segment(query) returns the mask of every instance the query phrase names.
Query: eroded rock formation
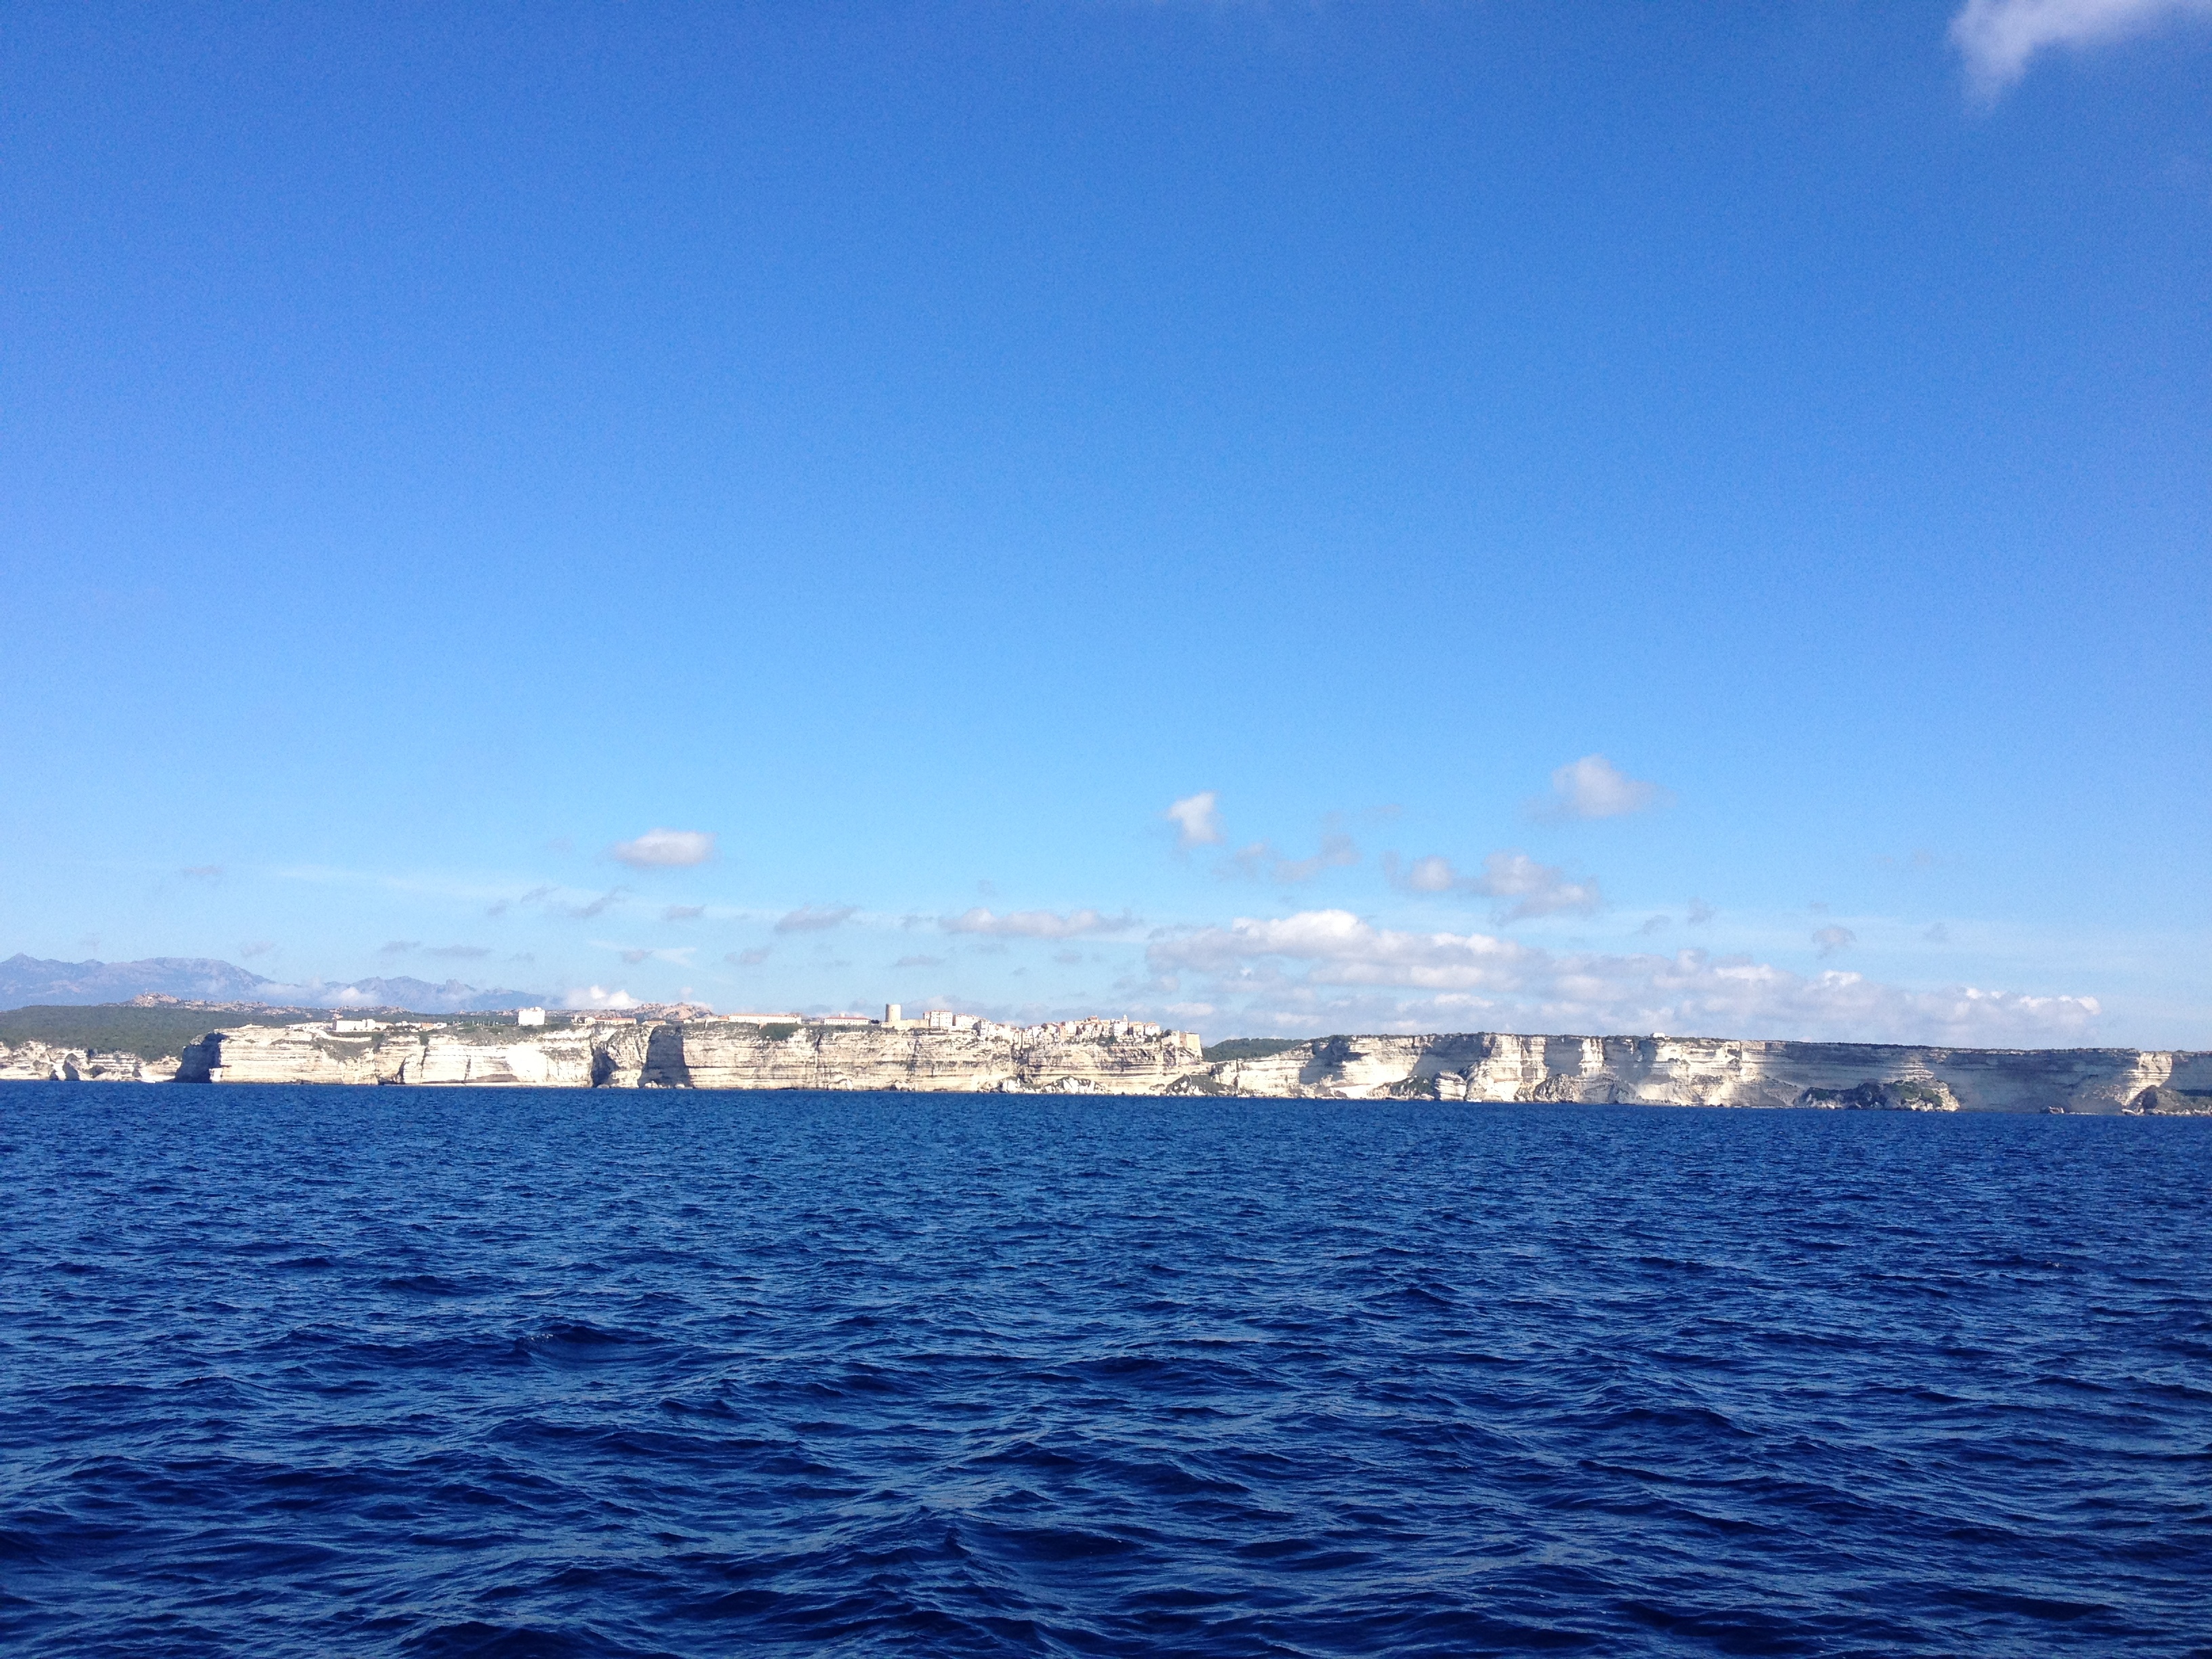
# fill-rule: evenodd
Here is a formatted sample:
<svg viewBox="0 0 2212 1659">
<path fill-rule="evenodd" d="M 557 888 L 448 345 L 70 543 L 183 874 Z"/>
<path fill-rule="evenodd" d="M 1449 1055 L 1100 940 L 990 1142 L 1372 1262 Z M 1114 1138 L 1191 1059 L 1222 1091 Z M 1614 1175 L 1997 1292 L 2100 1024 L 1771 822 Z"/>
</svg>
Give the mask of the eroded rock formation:
<svg viewBox="0 0 2212 1659">
<path fill-rule="evenodd" d="M 1270 1046 L 1271 1052 L 1207 1062 L 1196 1036 L 1125 1022 L 1092 1021 L 1025 1027 L 984 1022 L 960 1030 L 750 1023 L 706 1018 L 680 1021 L 604 1020 L 527 1030 L 500 1025 L 398 1023 L 368 1031 L 340 1031 L 329 1021 L 215 1030 L 187 1047 L 180 1064 L 31 1044 L 0 1051 L 0 1078 L 99 1080 L 438 1085 L 736 1090 L 815 1089 L 1212 1095 L 1499 1103 L 1520 1101 L 1903 1110 L 2179 1114 L 2212 1113 L 2212 1053 L 2122 1049 L 2014 1050 L 1655 1037 L 1533 1036 L 1491 1033 L 1332 1037 Z"/>
</svg>

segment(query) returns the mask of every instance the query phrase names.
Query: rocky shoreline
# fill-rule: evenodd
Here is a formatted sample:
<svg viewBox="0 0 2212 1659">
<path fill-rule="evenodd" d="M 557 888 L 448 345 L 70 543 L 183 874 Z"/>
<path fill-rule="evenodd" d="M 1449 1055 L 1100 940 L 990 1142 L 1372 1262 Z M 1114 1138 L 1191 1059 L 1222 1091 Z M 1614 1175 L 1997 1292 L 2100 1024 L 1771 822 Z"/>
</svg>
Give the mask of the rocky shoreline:
<svg viewBox="0 0 2212 1659">
<path fill-rule="evenodd" d="M 1024 1026 L 978 1021 L 956 1030 L 753 1023 L 711 1018 L 586 1021 L 532 1030 L 495 1024 L 398 1020 L 349 1030 L 329 1019 L 208 1031 L 173 1058 L 96 1052 L 33 1042 L 0 1049 L 0 1079 L 100 1081 L 1069 1093 L 1601 1103 L 1855 1109 L 2212 1115 L 2212 1053 L 2124 1049 L 1992 1050 L 1923 1046 L 1488 1033 L 1356 1036 L 1224 1044 L 1210 1057 L 1196 1036 L 1125 1021 L 1092 1020 Z"/>
</svg>

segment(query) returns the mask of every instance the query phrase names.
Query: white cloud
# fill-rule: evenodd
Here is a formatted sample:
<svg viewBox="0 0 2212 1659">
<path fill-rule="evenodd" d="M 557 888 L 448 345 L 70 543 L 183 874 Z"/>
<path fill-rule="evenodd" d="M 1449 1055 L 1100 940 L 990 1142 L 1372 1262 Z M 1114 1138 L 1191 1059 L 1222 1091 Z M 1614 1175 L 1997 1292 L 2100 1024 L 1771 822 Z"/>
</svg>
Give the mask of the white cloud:
<svg viewBox="0 0 2212 1659">
<path fill-rule="evenodd" d="M 1593 914 L 1603 902 L 1595 881 L 1571 882 L 1559 866 L 1542 865 L 1519 851 L 1494 852 L 1485 860 L 1485 874 L 1466 883 L 1469 890 L 1513 902 L 1501 904 L 1495 914 L 1499 921 L 1513 921 L 1563 913 Z"/>
<path fill-rule="evenodd" d="M 1981 100 L 1993 100 L 2021 78 L 2035 57 L 2054 46 L 2078 48 L 2146 33 L 2168 21 L 2191 17 L 2212 17 L 2212 0 L 1967 0 L 1950 24 L 1949 39 L 1963 57 L 1971 88 Z"/>
<path fill-rule="evenodd" d="M 609 851 L 615 859 L 635 868 L 696 866 L 714 859 L 717 848 L 714 833 L 655 828 L 630 841 L 616 843 Z"/>
<path fill-rule="evenodd" d="M 790 933 L 827 930 L 839 926 L 854 913 L 854 907 L 848 905 L 818 906 L 808 905 L 787 913 L 774 925 L 776 933 Z"/>
<path fill-rule="evenodd" d="M 1530 810 L 1538 817 L 1552 820 L 1603 818 L 1623 816 L 1668 804 L 1672 796 L 1657 784 L 1628 778 L 1601 755 L 1591 754 L 1559 768 L 1552 774 L 1553 797 L 1529 802 Z"/>
<path fill-rule="evenodd" d="M 594 983 L 582 989 L 572 991 L 565 997 L 563 1006 L 570 1009 L 617 1011 L 631 1009 L 640 1006 L 637 1000 L 622 989 L 608 990 Z"/>
<path fill-rule="evenodd" d="M 431 949 L 427 954 L 434 957 L 455 960 L 474 960 L 488 957 L 491 953 L 489 947 L 465 945 L 453 945 Z"/>
<path fill-rule="evenodd" d="M 696 920 L 704 915 L 706 907 L 702 905 L 671 905 L 663 911 L 662 919 L 664 922 L 680 922 Z"/>
<path fill-rule="evenodd" d="M 724 961 L 731 965 L 744 967 L 756 966 L 766 961 L 770 954 L 769 947 L 755 947 L 742 951 L 726 954 Z"/>
<path fill-rule="evenodd" d="M 944 966 L 944 958 L 929 955 L 923 954 L 902 957 L 894 963 L 893 967 L 898 969 Z"/>
<path fill-rule="evenodd" d="M 1205 1000 L 1218 1007 L 1241 1001 L 1237 1021 L 1249 1029 L 1309 1031 L 1497 1030 L 1588 1034 L 1666 1031 L 1681 1035 L 1995 1045 L 2079 1039 L 2100 1013 L 2094 997 L 2033 996 L 1960 986 L 1923 991 L 1885 984 L 1837 969 L 1807 977 L 1743 957 L 1717 957 L 1700 950 L 1633 955 L 1556 952 L 1481 933 L 1419 933 L 1381 928 L 1340 909 L 1269 919 L 1248 918 L 1154 940 L 1147 957 L 1163 993 L 1188 992 L 1186 976 L 1206 980 Z"/>
<path fill-rule="evenodd" d="M 1000 915 L 977 906 L 957 916 L 939 918 L 939 926 L 946 933 L 1052 939 L 1125 932 L 1139 925 L 1139 919 L 1126 912 L 1119 917 L 1107 917 L 1092 909 L 1076 910 L 1064 915 L 1048 911 L 1015 912 Z"/>
<path fill-rule="evenodd" d="M 1218 796 L 1215 791 L 1205 791 L 1176 800 L 1163 816 L 1178 824 L 1178 847 L 1188 849 L 1197 846 L 1219 844 L 1224 838 L 1218 811 Z"/>
<path fill-rule="evenodd" d="M 240 957 L 250 960 L 273 951 L 277 948 L 274 941 L 261 940 L 246 943 L 240 946 Z"/>
</svg>

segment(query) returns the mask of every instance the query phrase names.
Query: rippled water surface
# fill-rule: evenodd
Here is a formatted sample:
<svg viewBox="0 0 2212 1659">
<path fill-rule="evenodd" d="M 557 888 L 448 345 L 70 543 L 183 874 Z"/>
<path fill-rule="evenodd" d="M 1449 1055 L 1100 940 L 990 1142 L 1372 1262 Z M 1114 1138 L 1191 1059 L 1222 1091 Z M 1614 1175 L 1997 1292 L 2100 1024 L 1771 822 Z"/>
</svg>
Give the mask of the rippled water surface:
<svg viewBox="0 0 2212 1659">
<path fill-rule="evenodd" d="M 2212 1122 L 1524 1107 L 921 1097 L 0 1085 L 0 1646 L 32 1655 L 1101 1654 L 2212 1654 Z"/>
</svg>

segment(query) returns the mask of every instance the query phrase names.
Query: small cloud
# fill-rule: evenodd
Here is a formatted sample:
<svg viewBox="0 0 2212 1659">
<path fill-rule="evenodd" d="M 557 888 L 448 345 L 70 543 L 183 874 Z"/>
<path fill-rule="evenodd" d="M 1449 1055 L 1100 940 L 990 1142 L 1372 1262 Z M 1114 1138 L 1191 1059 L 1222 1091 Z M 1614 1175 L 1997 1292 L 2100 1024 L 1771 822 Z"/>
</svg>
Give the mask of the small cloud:
<svg viewBox="0 0 2212 1659">
<path fill-rule="evenodd" d="M 1082 953 L 1079 951 L 1070 949 L 1054 953 L 1052 959 L 1055 963 L 1065 965 L 1079 965 L 1083 960 Z"/>
<path fill-rule="evenodd" d="M 663 911 L 662 919 L 664 922 L 680 922 L 696 920 L 704 915 L 706 906 L 702 905 L 683 906 L 672 904 Z"/>
<path fill-rule="evenodd" d="M 936 967 L 944 965 L 944 958 L 928 955 L 909 955 L 900 958 L 893 964 L 896 969 Z"/>
<path fill-rule="evenodd" d="M 248 960 L 270 953 L 278 948 L 274 941 L 261 940 L 250 942 L 240 945 L 240 956 Z"/>
<path fill-rule="evenodd" d="M 219 880 L 224 873 L 223 866 L 217 865 L 205 865 L 182 868 L 178 872 L 183 878 L 212 883 Z"/>
<path fill-rule="evenodd" d="M 1529 802 L 1529 811 L 1538 817 L 1553 821 L 1605 818 L 1627 815 L 1668 804 L 1672 796 L 1657 784 L 1628 778 L 1601 755 L 1591 754 L 1556 769 L 1552 775 L 1553 795 Z"/>
<path fill-rule="evenodd" d="M 1218 817 L 1217 792 L 1208 790 L 1174 801 L 1163 816 L 1178 825 L 1178 847 L 1183 849 L 1220 843 L 1225 837 Z"/>
<path fill-rule="evenodd" d="M 635 1008 L 639 1006 L 638 1000 L 625 991 L 620 989 L 608 990 L 594 984 L 586 988 L 568 993 L 563 1000 L 565 1006 L 571 1009 L 587 1010 L 619 1011 Z"/>
<path fill-rule="evenodd" d="M 502 900 L 495 902 L 486 908 L 484 914 L 487 919 L 495 919 L 504 915 L 510 908 L 509 902 Z"/>
<path fill-rule="evenodd" d="M 1602 905 L 1601 895 L 1595 881 L 1569 881 L 1561 867 L 1540 864 L 1522 852 L 1508 850 L 1492 854 L 1485 859 L 1485 874 L 1465 884 L 1469 890 L 1513 902 L 1499 905 L 1495 914 L 1500 922 L 1565 913 L 1592 914 Z"/>
<path fill-rule="evenodd" d="M 978 880 L 975 884 L 978 896 L 988 898 L 996 896 L 998 890 L 994 882 L 987 878 Z"/>
<path fill-rule="evenodd" d="M 1922 936 L 1924 941 L 1932 944 L 1947 944 L 1951 940 L 1947 925 L 1939 921 L 1928 928 Z"/>
<path fill-rule="evenodd" d="M 1827 902 L 1816 900 L 1808 902 L 1808 909 L 1814 914 L 1825 915 L 1829 913 L 1831 907 Z"/>
<path fill-rule="evenodd" d="M 505 958 L 507 962 L 516 963 L 534 963 L 535 958 L 534 953 L 524 952 L 515 952 Z"/>
<path fill-rule="evenodd" d="M 1967 0 L 1949 24 L 1949 40 L 1964 59 L 1970 90 L 1978 102 L 1990 104 L 2024 76 L 2033 59 L 2053 46 L 2078 49 L 2143 33 L 2178 20 L 2212 16 L 2212 0 Z"/>
<path fill-rule="evenodd" d="M 1654 915 L 1646 920 L 1638 929 L 1638 935 L 1645 936 L 1656 935 L 1672 925 L 1672 918 L 1663 915 Z"/>
<path fill-rule="evenodd" d="M 939 918 L 939 926 L 945 932 L 991 936 L 1060 939 L 1085 935 L 1125 932 L 1139 925 L 1139 920 L 1127 912 L 1118 917 L 1107 917 L 1092 909 L 1076 910 L 1064 915 L 1047 911 L 1015 912 L 1000 915 L 977 906 L 958 916 Z"/>
<path fill-rule="evenodd" d="M 490 953 L 489 947 L 464 945 L 453 945 L 431 950 L 427 953 L 433 957 L 457 960 L 473 960 L 488 957 Z"/>
<path fill-rule="evenodd" d="M 558 854 L 565 854 L 573 851 L 574 843 L 571 838 L 565 836 L 551 838 L 545 845 L 548 850 Z"/>
<path fill-rule="evenodd" d="M 542 884 L 530 890 L 520 896 L 516 902 L 525 905 L 538 902 L 553 895 L 556 890 L 552 884 Z"/>
<path fill-rule="evenodd" d="M 1817 948 L 1817 954 L 1823 958 L 1832 957 L 1856 943 L 1856 937 L 1852 930 L 1840 926 L 1832 925 L 1816 930 L 1812 935 L 1812 941 Z"/>
<path fill-rule="evenodd" d="M 855 913 L 855 907 L 848 905 L 815 906 L 808 905 L 787 914 L 775 924 L 775 932 L 783 933 L 827 930 L 836 927 Z"/>
<path fill-rule="evenodd" d="M 654 955 L 653 951 L 648 948 L 634 948 L 623 949 L 619 954 L 625 963 L 634 965 L 649 959 Z"/>
<path fill-rule="evenodd" d="M 1916 869 L 1924 869 L 1935 867 L 1939 861 L 1934 854 L 1927 849 L 1914 849 L 1910 857 L 1908 862 L 1911 867 Z"/>
<path fill-rule="evenodd" d="M 567 907 L 568 915 L 577 919 L 590 919 L 598 917 L 607 910 L 623 896 L 624 890 L 617 887 L 584 905 Z"/>
<path fill-rule="evenodd" d="M 1424 856 L 1402 864 L 1395 853 L 1385 853 L 1383 861 L 1386 879 L 1393 886 L 1409 893 L 1434 894 L 1450 891 L 1461 884 L 1462 878 L 1449 859 L 1440 855 Z"/>
<path fill-rule="evenodd" d="M 759 965 L 767 960 L 770 953 L 769 947 L 755 947 L 741 951 L 726 954 L 724 962 L 734 966 L 748 967 Z"/>
<path fill-rule="evenodd" d="M 379 948 L 380 956 L 392 957 L 410 953 L 421 948 L 419 941 L 394 939 L 387 942 Z"/>
<path fill-rule="evenodd" d="M 610 850 L 611 857 L 634 868 L 689 867 L 706 863 L 716 855 L 716 837 L 714 833 L 655 828 L 630 841 L 616 843 Z"/>
<path fill-rule="evenodd" d="M 1715 908 L 1701 899 L 1693 897 L 1689 902 L 1685 915 L 1688 925 L 1700 927 L 1710 923 L 1718 914 Z"/>
</svg>

